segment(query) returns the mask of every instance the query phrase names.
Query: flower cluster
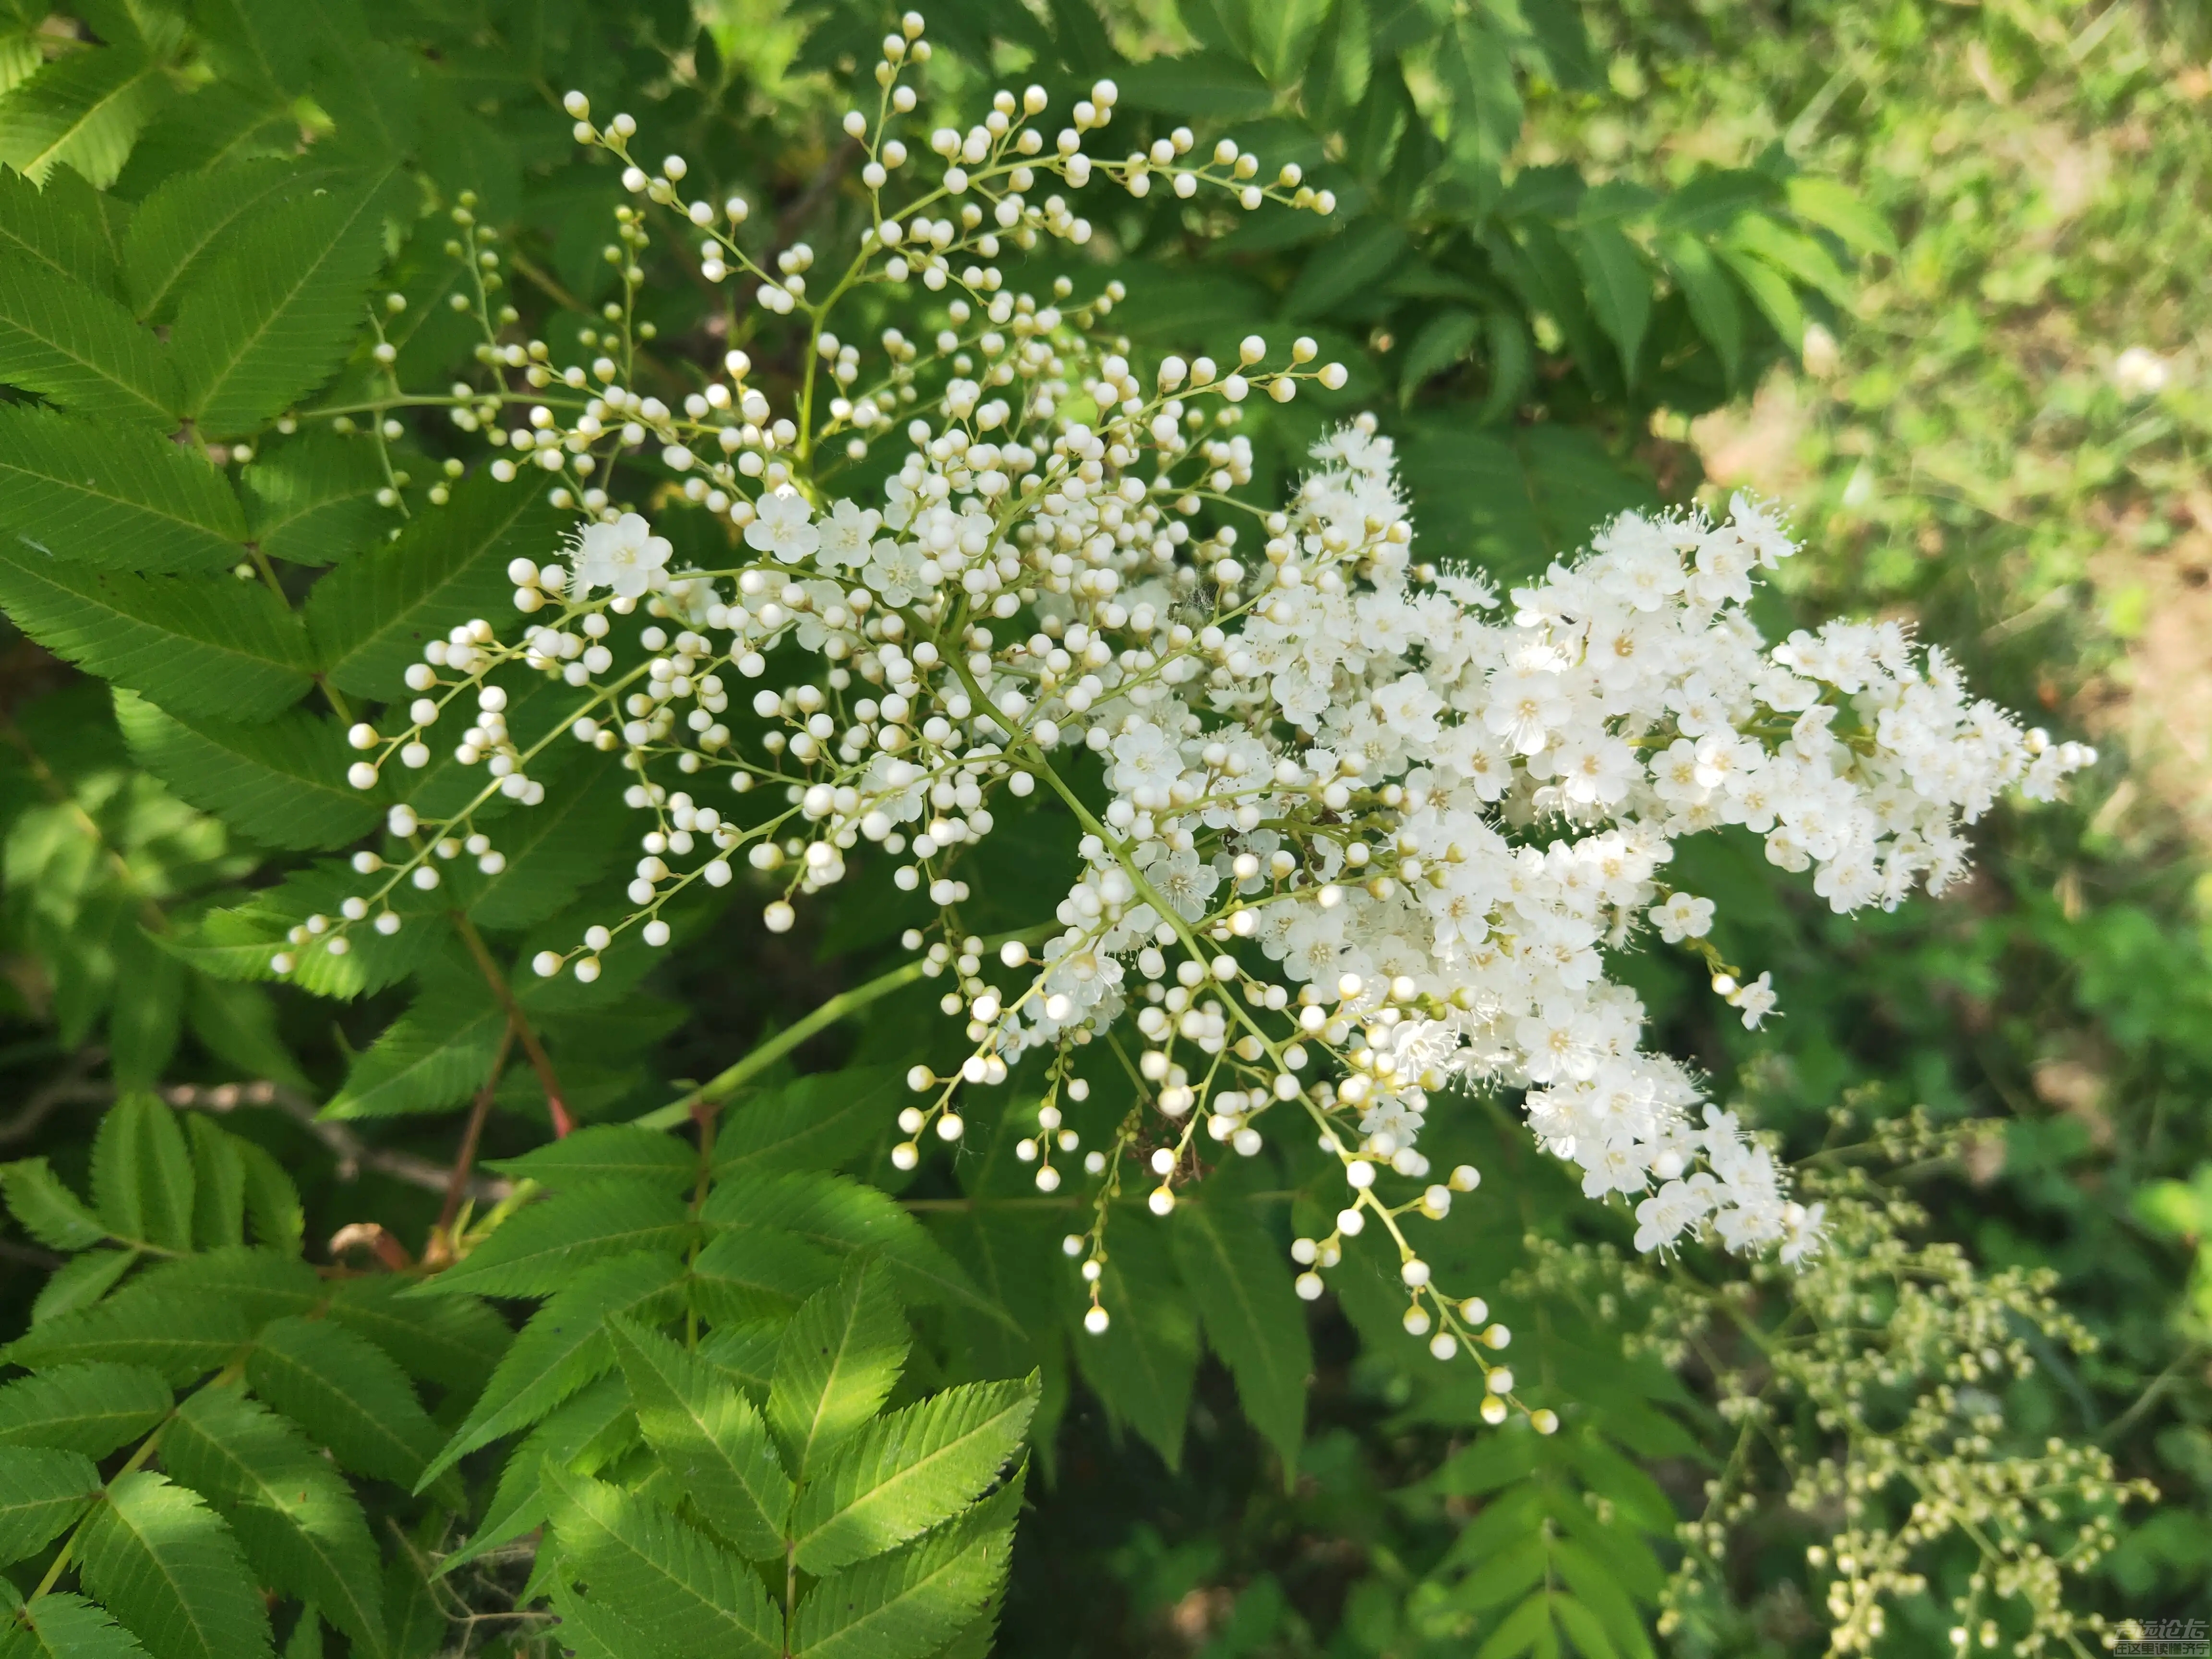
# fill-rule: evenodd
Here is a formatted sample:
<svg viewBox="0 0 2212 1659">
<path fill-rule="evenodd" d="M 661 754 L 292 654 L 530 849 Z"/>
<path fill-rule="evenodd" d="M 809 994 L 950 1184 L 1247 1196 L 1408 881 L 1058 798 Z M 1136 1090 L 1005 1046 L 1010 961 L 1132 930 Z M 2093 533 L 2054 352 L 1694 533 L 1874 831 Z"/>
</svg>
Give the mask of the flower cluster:
<svg viewBox="0 0 2212 1659">
<path fill-rule="evenodd" d="M 728 884 L 741 861 L 775 889 L 764 921 L 780 931 L 866 847 L 938 916 L 908 936 L 965 1035 L 958 1064 L 916 1067 L 896 1160 L 911 1168 L 924 1137 L 961 1138 L 960 1096 L 1041 1056 L 1043 1097 L 1020 1154 L 1050 1193 L 1076 1158 L 1097 1194 L 1093 1227 L 1068 1241 L 1095 1287 L 1106 1268 L 1106 1209 L 1129 1168 L 1148 1169 L 1164 1214 L 1212 1141 L 1245 1156 L 1289 1113 L 1341 1164 L 1347 1198 L 1329 1237 L 1297 1241 L 1302 1295 L 1370 1223 L 1396 1243 L 1413 1330 L 1440 1357 L 1507 1343 L 1480 1298 L 1444 1295 L 1401 1224 L 1443 1215 L 1480 1178 L 1465 1166 L 1437 1181 L 1420 1147 L 1425 1117 L 1453 1087 L 1523 1090 L 1530 1126 L 1595 1196 L 1626 1195 L 1646 1250 L 1698 1233 L 1796 1259 L 1817 1245 L 1821 1219 L 1682 1065 L 1641 1049 L 1643 1009 L 1607 963 L 1649 932 L 1698 953 L 1747 1026 L 1774 1011 L 1770 975 L 1747 978 L 1710 944 L 1714 906 L 1665 879 L 1680 837 L 1741 825 L 1842 912 L 1944 886 L 1966 862 L 1962 830 L 2008 787 L 2041 796 L 2092 757 L 1968 698 L 1950 664 L 1892 624 L 1836 623 L 1770 647 L 1746 611 L 1756 580 L 1796 545 L 1771 513 L 1739 496 L 1728 517 L 1624 515 L 1540 581 L 1502 597 L 1478 574 L 1419 562 L 1389 440 L 1366 416 L 1328 433 L 1290 501 L 1255 505 L 1245 408 L 1346 381 L 1309 340 L 1140 366 L 1108 324 L 1121 291 L 1020 293 L 995 263 L 1048 234 L 1083 241 L 1089 227 L 1042 177 L 1328 210 L 1291 167 L 1261 187 L 1255 160 L 1225 142 L 1196 162 L 1187 131 L 1112 163 L 1081 153 L 1115 101 L 1105 82 L 1047 144 L 1042 91 L 999 93 L 983 124 L 934 135 L 937 179 L 894 206 L 884 193 L 919 158 L 890 133 L 915 101 L 899 74 L 927 55 L 917 18 L 884 44 L 877 118 L 851 117 L 872 211 L 858 253 L 817 300 L 803 244 L 764 267 L 743 246 L 744 202 L 686 201 L 681 157 L 649 175 L 628 157 L 629 118 L 597 128 L 572 94 L 579 137 L 622 158 L 625 184 L 700 231 L 705 277 L 744 271 L 763 310 L 806 324 L 798 385 L 770 386 L 741 349 L 678 410 L 623 384 L 636 333 L 612 304 L 608 356 L 560 369 L 542 343 L 487 345 L 485 359 L 548 393 L 507 433 L 489 419 L 506 395 L 456 389 L 455 420 L 559 480 L 555 502 L 582 515 L 570 548 L 513 565 L 520 643 L 474 620 L 426 650 L 403 721 L 356 728 L 362 786 L 429 761 L 432 731 L 457 703 L 468 723 L 452 756 L 489 779 L 459 810 L 392 809 L 389 851 L 357 856 L 373 886 L 288 951 L 335 949 L 403 883 L 435 887 L 442 859 L 501 860 L 475 814 L 498 796 L 528 806 L 546 745 L 575 740 L 621 757 L 644 829 L 627 914 L 536 963 L 590 980 L 617 935 L 666 944 L 665 905 L 693 884 Z M 1043 787 L 1064 807 L 1073 881 L 1054 915 L 1017 938 L 986 942 L 961 921 L 994 808 Z M 1124 1026 L 1139 1034 L 1142 1100 L 1109 1146 L 1085 1149 L 1061 1103 L 1086 1098 L 1081 1051 Z M 668 539 L 608 485 L 635 466 L 720 526 L 726 560 L 678 569 Z M 841 298 L 871 284 L 904 296 L 920 320 L 865 350 L 828 326 Z M 532 676 L 574 693 L 548 736 L 519 738 L 506 710 Z M 645 216 L 623 205 L 614 255 L 634 289 Z M 886 442 L 897 466 L 865 490 L 843 481 Z M 1513 1378 L 1485 1360 L 1498 1418 Z"/>
</svg>

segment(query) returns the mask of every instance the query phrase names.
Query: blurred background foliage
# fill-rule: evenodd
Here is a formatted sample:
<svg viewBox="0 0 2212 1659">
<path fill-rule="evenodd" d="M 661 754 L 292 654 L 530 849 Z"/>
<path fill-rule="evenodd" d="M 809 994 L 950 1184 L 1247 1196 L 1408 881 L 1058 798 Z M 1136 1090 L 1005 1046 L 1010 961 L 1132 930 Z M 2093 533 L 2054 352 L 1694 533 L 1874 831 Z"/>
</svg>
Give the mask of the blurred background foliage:
<svg viewBox="0 0 2212 1659">
<path fill-rule="evenodd" d="M 1666 1041 L 1802 1153 L 1833 1131 L 1832 1112 L 1978 1126 L 1963 1154 L 1913 1173 L 1935 1229 L 1994 1267 L 2048 1265 L 2100 1349 L 2045 1361 L 2004 1402 L 2012 1433 L 2090 1439 L 2163 1494 L 2135 1515 L 2087 1598 L 2111 1615 L 2202 1614 L 2212 1553 L 2212 1274 L 2192 1254 L 2212 1221 L 2212 982 L 2203 847 L 2212 757 L 2212 491 L 2203 465 L 2212 390 L 2203 356 L 2212 70 L 2176 9 L 2033 0 L 1664 3 L 1556 0 L 955 0 L 927 9 L 945 104 L 1016 75 L 1068 97 L 1113 74 L 1131 146 L 1187 118 L 1337 190 L 1334 225 L 1273 211 L 1207 226 L 1177 203 L 1097 202 L 1102 247 L 1133 290 L 1122 322 L 1146 350 L 1206 349 L 1278 318 L 1362 366 L 1340 406 L 1376 408 L 1400 443 L 1425 548 L 1520 576 L 1617 509 L 1753 489 L 1792 502 L 1807 543 L 1769 626 L 1860 607 L 1911 611 L 1988 691 L 2107 749 L 2069 805 L 1990 820 L 1974 882 L 1947 901 L 1844 927 L 1746 848 L 1722 847 L 1682 879 L 1722 902 L 1724 952 L 1774 972 L 1787 1018 L 1753 1036 L 1721 1020 L 1688 969 L 1655 955 L 1634 971 Z M 1534 1293 L 1561 1243 L 1592 1229 L 1506 1114 L 1469 1110 L 1461 1137 L 1498 1196 L 1449 1248 L 1528 1298 L 1519 1364 L 1576 1408 L 1556 1442 L 1484 1432 L 1352 1273 L 1313 1326 L 1315 1376 L 1294 1479 L 1243 1419 L 1228 1371 L 1205 1358 L 1164 1243 L 1149 1267 L 1137 1224 L 1116 1256 L 1160 1294 L 1141 1375 L 1066 1346 L 1065 1298 L 1021 1290 L 1025 1354 L 955 1328 L 933 1358 L 944 1379 L 1042 1364 L 1048 1433 L 1017 1553 L 1000 1651 L 1055 1656 L 1643 1652 L 1678 1540 L 1729 1449 L 1711 1367 L 1631 1354 L 1638 1304 Z M 366 53 L 264 65 L 272 95 L 246 99 L 228 6 L 103 0 L 51 20 L 34 0 L 0 16 L 0 161 L 132 195 L 164 168 L 407 110 L 423 173 L 520 228 L 515 266 L 554 331 L 605 289 L 606 179 L 573 157 L 551 99 L 576 84 L 817 240 L 842 216 L 839 70 L 867 61 L 888 18 L 873 5 L 425 0 L 384 8 Z M 300 1176 L 314 1238 L 369 1218 L 411 1244 L 435 1212 L 450 1122 L 318 1123 L 357 1053 L 407 1006 L 397 988 L 339 1008 L 198 972 L 162 942 L 297 869 L 134 765 L 105 692 L 11 632 L 1 653 L 0 1157 L 43 1156 L 78 1180 L 100 1106 L 119 1087 L 155 1081 L 270 1147 Z M 880 967 L 900 920 L 884 886 L 853 882 L 785 940 L 726 912 L 609 1017 L 560 1019 L 548 1037 L 583 1116 L 641 1112 Z M 1822 1651 L 1814 1524 L 1768 1482 L 1674 1646 L 1744 1656 Z M 917 995 L 801 1047 L 786 1070 L 908 1061 L 935 1018 Z M 964 1254 L 959 1209 L 1006 1176 L 990 1155 L 908 1195 Z M 729 335 L 707 289 L 657 285 L 649 320 L 671 342 Z M 1273 489 L 1321 416 L 1303 404 L 1253 422 Z M 536 1143 L 543 1105 L 518 1072 L 488 1130 L 488 1153 Z M 52 1258 L 11 1235 L 0 1329 L 20 1329 Z M 427 367 L 454 352 L 426 285 L 399 344 Z M 1896 1652 L 1942 1651 L 1948 1581 L 1896 1632 Z M 333 504 L 332 536 L 374 533 L 359 500 Z M 1295 1211 L 1296 1161 L 1254 1212 Z"/>
</svg>

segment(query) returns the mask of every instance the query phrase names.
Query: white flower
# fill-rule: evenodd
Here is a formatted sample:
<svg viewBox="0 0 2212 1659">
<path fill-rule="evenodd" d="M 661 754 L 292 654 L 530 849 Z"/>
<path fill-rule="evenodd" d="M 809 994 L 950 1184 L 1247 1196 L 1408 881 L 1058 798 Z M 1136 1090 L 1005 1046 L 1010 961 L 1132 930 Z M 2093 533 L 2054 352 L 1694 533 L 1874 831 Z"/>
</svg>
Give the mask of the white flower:
<svg viewBox="0 0 2212 1659">
<path fill-rule="evenodd" d="M 818 542 L 816 550 L 817 561 L 832 571 L 860 567 L 867 562 L 872 554 L 871 541 L 882 523 L 882 515 L 872 509 L 860 508 L 849 501 L 842 499 L 833 502 L 830 514 L 817 528 Z"/>
<path fill-rule="evenodd" d="M 1677 945 L 1690 938 L 1703 938 L 1710 933 L 1716 907 L 1712 901 L 1677 890 L 1647 913 L 1666 942 Z"/>
<path fill-rule="evenodd" d="M 666 565 L 672 549 L 668 539 L 653 534 L 647 520 L 635 513 L 624 514 L 615 523 L 596 522 L 585 526 L 577 534 L 570 559 L 579 595 L 584 595 L 605 586 L 622 598 L 633 599 L 666 583 Z"/>
<path fill-rule="evenodd" d="M 873 542 L 861 579 L 890 606 L 902 607 L 909 605 L 933 586 L 921 549 L 916 544 L 883 538 Z"/>
<path fill-rule="evenodd" d="M 820 532 L 813 525 L 813 509 L 802 495 L 787 486 L 763 497 L 757 503 L 755 518 L 744 529 L 745 544 L 786 563 L 799 563 L 815 552 L 822 541 Z"/>
</svg>

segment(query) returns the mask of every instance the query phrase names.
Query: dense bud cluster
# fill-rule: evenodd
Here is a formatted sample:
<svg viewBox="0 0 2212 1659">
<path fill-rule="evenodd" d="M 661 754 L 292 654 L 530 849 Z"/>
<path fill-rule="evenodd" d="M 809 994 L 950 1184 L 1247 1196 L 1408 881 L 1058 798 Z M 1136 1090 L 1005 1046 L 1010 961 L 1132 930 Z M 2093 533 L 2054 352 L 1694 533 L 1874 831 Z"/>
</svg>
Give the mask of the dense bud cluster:
<svg viewBox="0 0 2212 1659">
<path fill-rule="evenodd" d="M 2021 730 L 1894 624 L 1837 623 L 1770 647 L 1747 613 L 1755 580 L 1795 548 L 1771 514 L 1740 496 L 1724 523 L 1692 513 L 1617 520 L 1581 558 L 1503 598 L 1477 574 L 1420 562 L 1388 439 L 1364 416 L 1326 435 L 1289 501 L 1254 506 L 1244 405 L 1346 380 L 1310 341 L 1243 340 L 1235 361 L 1137 362 L 1108 323 L 1121 290 L 1016 292 L 995 262 L 1048 235 L 1082 243 L 1090 227 L 1044 180 L 1330 209 L 1290 167 L 1271 184 L 1228 142 L 1199 156 L 1185 131 L 1115 162 L 1083 154 L 1116 100 L 1104 82 L 1048 140 L 1042 91 L 998 93 L 983 123 L 927 138 L 935 177 L 890 200 L 924 160 L 893 134 L 915 100 L 899 77 L 927 48 L 916 18 L 884 44 L 877 115 L 852 115 L 872 224 L 848 264 L 821 278 L 804 243 L 763 265 L 746 246 L 744 202 L 688 198 L 681 157 L 650 171 L 630 159 L 628 117 L 596 127 L 571 94 L 579 138 L 620 158 L 624 185 L 696 232 L 706 277 L 742 276 L 765 312 L 805 324 L 796 393 L 771 393 L 741 349 L 678 408 L 626 386 L 627 311 L 610 304 L 606 356 L 558 368 L 542 343 L 485 348 L 543 397 L 504 432 L 506 398 L 459 389 L 453 416 L 501 448 L 495 477 L 541 467 L 580 520 L 570 546 L 512 566 L 520 641 L 473 621 L 427 648 L 402 719 L 355 731 L 362 787 L 429 763 L 434 738 L 489 781 L 458 811 L 392 808 L 391 853 L 358 857 L 371 885 L 297 950 L 335 949 L 403 883 L 435 887 L 443 860 L 503 858 L 474 815 L 497 797 L 530 807 L 548 745 L 576 741 L 621 756 L 644 829 L 625 914 L 536 963 L 590 980 L 617 937 L 666 944 L 670 900 L 748 868 L 775 889 L 763 918 L 776 931 L 866 851 L 930 900 L 937 921 L 908 935 L 965 1036 L 958 1063 L 915 1068 L 897 1162 L 963 1134 L 960 1097 L 1042 1054 L 1042 1102 L 1019 1152 L 1047 1193 L 1079 1168 L 1097 1193 L 1094 1225 L 1068 1241 L 1097 1295 L 1109 1202 L 1135 1168 L 1165 1214 L 1208 1143 L 1248 1156 L 1288 1116 L 1341 1163 L 1346 1198 L 1329 1236 L 1297 1241 L 1300 1294 L 1317 1295 L 1346 1237 L 1378 1225 L 1398 1247 L 1411 1331 L 1442 1358 L 1506 1346 L 1483 1301 L 1434 1285 L 1405 1224 L 1443 1216 L 1480 1179 L 1468 1167 L 1437 1179 L 1419 1146 L 1425 1117 L 1453 1088 L 1524 1089 L 1531 1127 L 1597 1197 L 1626 1196 L 1647 1250 L 1698 1232 L 1796 1261 L 1818 1244 L 1822 1218 L 1680 1064 L 1640 1049 L 1644 1011 L 1607 962 L 1650 933 L 1697 953 L 1747 1026 L 1774 1011 L 1770 976 L 1748 977 L 1709 944 L 1714 906 L 1666 879 L 1679 839 L 1739 824 L 1842 912 L 1943 887 L 1965 865 L 1963 830 L 2005 787 L 2045 796 L 2090 753 Z M 1065 806 L 1073 882 L 1053 916 L 992 945 L 962 921 L 998 807 L 1044 788 Z M 1145 1097 L 1110 1146 L 1087 1149 L 1061 1115 L 1087 1044 L 1130 1029 Z M 720 524 L 728 557 L 695 569 L 611 484 L 637 465 Z M 864 346 L 829 327 L 839 300 L 865 285 L 905 295 L 915 320 Z M 904 446 L 879 490 L 849 489 L 843 471 L 884 444 Z M 624 204 L 612 258 L 635 288 L 646 217 Z M 508 701 L 535 678 L 562 712 L 511 726 Z M 1495 1418 L 1505 1415 L 1512 1374 L 1485 1358 Z M 1103 811 L 1076 781 L 1103 774 Z"/>
</svg>

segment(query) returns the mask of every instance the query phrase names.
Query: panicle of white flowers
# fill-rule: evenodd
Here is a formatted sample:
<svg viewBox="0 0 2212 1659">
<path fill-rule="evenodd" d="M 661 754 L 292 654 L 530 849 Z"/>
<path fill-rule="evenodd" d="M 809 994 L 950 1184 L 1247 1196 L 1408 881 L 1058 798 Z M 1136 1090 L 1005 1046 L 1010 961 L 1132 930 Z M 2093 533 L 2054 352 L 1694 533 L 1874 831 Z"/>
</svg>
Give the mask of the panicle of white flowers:
<svg viewBox="0 0 2212 1659">
<path fill-rule="evenodd" d="M 935 174 L 887 198 L 923 162 L 891 133 L 915 102 L 900 72 L 928 55 L 915 16 L 884 43 L 877 116 L 847 118 L 864 151 L 872 228 L 817 301 L 804 244 L 763 267 L 744 246 L 744 202 L 687 200 L 681 157 L 650 173 L 629 159 L 628 116 L 597 128 L 572 94 L 578 137 L 622 159 L 624 185 L 699 230 L 704 275 L 744 274 L 764 310 L 805 320 L 803 381 L 780 410 L 741 349 L 678 409 L 623 385 L 645 216 L 623 204 L 608 356 L 558 368 L 543 343 L 486 344 L 483 359 L 553 392 L 502 433 L 503 394 L 457 388 L 453 417 L 505 449 L 494 476 L 543 467 L 580 521 L 569 547 L 513 563 L 519 643 L 473 620 L 425 648 L 402 729 L 356 728 L 358 785 L 429 763 L 434 726 L 465 720 L 451 758 L 489 779 L 459 810 L 392 809 L 392 852 L 356 860 L 377 884 L 285 951 L 343 948 L 349 928 L 462 855 L 502 867 L 476 815 L 497 797 L 528 808 L 544 793 L 532 769 L 562 733 L 621 757 L 644 830 L 627 914 L 535 964 L 591 980 L 617 935 L 666 944 L 665 906 L 693 884 L 728 884 L 739 859 L 780 889 L 763 917 L 778 932 L 866 845 L 938 913 L 908 937 L 969 1045 L 957 1065 L 916 1067 L 896 1162 L 912 1168 L 926 1133 L 958 1139 L 962 1090 L 1000 1085 L 1033 1051 L 1048 1057 L 1036 1132 L 1017 1149 L 1049 1193 L 1077 1155 L 1096 1194 L 1091 1230 L 1069 1240 L 1098 1299 L 1108 1203 L 1138 1163 L 1164 1215 L 1212 1142 L 1248 1157 L 1288 1111 L 1342 1164 L 1347 1200 L 1328 1237 L 1297 1241 L 1304 1296 L 1371 1222 L 1398 1248 L 1411 1330 L 1443 1358 L 1507 1344 L 1482 1301 L 1436 1287 L 1401 1223 L 1442 1217 L 1480 1178 L 1465 1166 L 1435 1182 L 1419 1144 L 1426 1113 L 1453 1087 L 1524 1088 L 1531 1127 L 1596 1197 L 1628 1196 L 1645 1250 L 1708 1230 L 1733 1249 L 1811 1253 L 1821 1219 L 1679 1062 L 1640 1050 L 1643 1009 L 1605 961 L 1650 930 L 1698 954 L 1747 1026 L 1775 1008 L 1770 975 L 1747 979 L 1708 943 L 1714 906 L 1663 879 L 1677 839 L 1737 823 L 1843 912 L 1944 886 L 1966 863 L 1962 830 L 2006 787 L 2045 796 L 2091 751 L 2025 732 L 1895 624 L 1838 623 L 1769 647 L 1746 611 L 1756 578 L 1796 549 L 1772 514 L 1740 495 L 1724 523 L 1691 512 L 1619 518 L 1582 555 L 1503 601 L 1479 574 L 1419 562 L 1389 440 L 1366 416 L 1328 434 L 1289 501 L 1255 508 L 1242 406 L 1346 380 L 1310 340 L 1141 366 L 1107 325 L 1122 290 L 1013 292 L 993 261 L 1047 234 L 1081 243 L 1089 227 L 1041 178 L 1330 210 L 1291 167 L 1261 186 L 1255 159 L 1225 142 L 1197 158 L 1185 130 L 1120 161 L 1090 161 L 1081 143 L 1111 119 L 1115 89 L 1103 81 L 1048 143 L 1042 90 L 998 93 L 984 123 L 932 136 Z M 997 801 L 1043 785 L 1068 809 L 1075 879 L 1053 915 L 1014 939 L 986 942 L 962 921 Z M 1144 1098 L 1109 1147 L 1084 1149 L 1060 1103 L 1085 1097 L 1077 1053 L 1123 1026 L 1139 1033 Z M 639 459 L 722 526 L 730 556 L 714 568 L 677 568 L 671 541 L 605 488 L 611 468 Z M 839 298 L 869 284 L 906 294 L 923 320 L 865 348 L 828 326 Z M 876 500 L 841 486 L 842 471 L 885 441 L 905 446 Z M 556 719 L 507 720 L 530 677 L 574 693 Z M 1103 770 L 1110 799 L 1094 815 L 1068 780 L 1085 763 Z M 796 648 L 822 667 L 789 684 L 759 684 Z M 726 717 L 736 696 L 768 729 L 744 741 Z M 1512 1376 L 1484 1360 L 1501 1419 Z"/>
</svg>

